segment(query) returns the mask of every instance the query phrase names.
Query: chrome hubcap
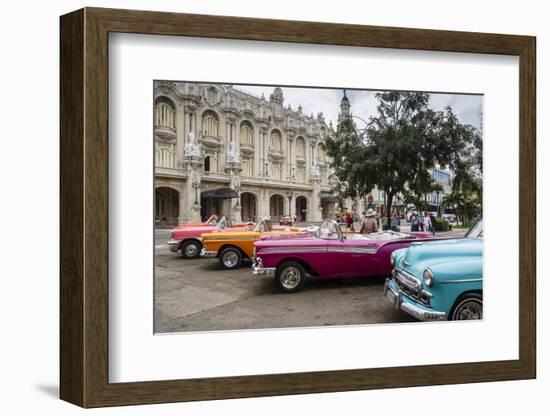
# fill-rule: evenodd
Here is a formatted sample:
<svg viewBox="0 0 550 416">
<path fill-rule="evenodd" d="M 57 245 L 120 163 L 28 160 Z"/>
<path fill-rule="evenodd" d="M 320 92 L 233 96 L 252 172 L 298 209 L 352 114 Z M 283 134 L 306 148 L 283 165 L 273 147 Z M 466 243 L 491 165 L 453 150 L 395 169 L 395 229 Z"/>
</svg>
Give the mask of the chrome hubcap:
<svg viewBox="0 0 550 416">
<path fill-rule="evenodd" d="M 300 272 L 297 268 L 293 267 L 287 267 L 282 271 L 281 276 L 281 285 L 287 289 L 293 289 L 297 287 L 300 282 L 301 277 Z"/>
<path fill-rule="evenodd" d="M 230 268 L 235 267 L 238 262 L 238 254 L 233 251 L 229 251 L 224 254 L 223 259 L 223 263 L 226 267 Z"/>
<path fill-rule="evenodd" d="M 460 305 L 457 309 L 455 316 L 455 320 L 475 320 L 482 319 L 482 304 L 477 300 L 467 300 Z"/>
<path fill-rule="evenodd" d="M 195 256 L 198 252 L 198 247 L 194 244 L 189 244 L 185 246 L 184 250 L 187 257 L 191 257 Z"/>
</svg>

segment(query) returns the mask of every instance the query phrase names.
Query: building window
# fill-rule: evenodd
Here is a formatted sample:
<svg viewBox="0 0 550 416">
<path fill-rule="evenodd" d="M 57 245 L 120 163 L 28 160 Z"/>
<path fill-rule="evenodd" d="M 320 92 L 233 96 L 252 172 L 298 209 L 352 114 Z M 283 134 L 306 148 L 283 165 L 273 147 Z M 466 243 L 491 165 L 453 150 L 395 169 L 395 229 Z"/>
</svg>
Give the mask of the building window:
<svg viewBox="0 0 550 416">
<path fill-rule="evenodd" d="M 296 176 L 297 182 L 301 183 L 305 183 L 305 167 L 303 166 L 298 166 L 296 170 Z"/>
<path fill-rule="evenodd" d="M 159 96 L 155 101 L 155 126 L 168 128 L 175 129 L 175 116 L 176 108 L 174 103 L 168 98 L 164 96 Z"/>
<path fill-rule="evenodd" d="M 279 132 L 275 130 L 271 134 L 271 144 L 272 150 L 280 152 L 282 148 L 282 138 L 280 132 Z"/>
<path fill-rule="evenodd" d="M 271 178 L 278 180 L 281 180 L 282 176 L 282 167 L 281 163 L 272 163 L 270 164 L 271 170 L 271 175 L 270 173 Z"/>
<path fill-rule="evenodd" d="M 296 152 L 298 157 L 306 158 L 305 157 L 305 142 L 303 138 L 301 137 L 300 136 L 297 140 L 296 145 Z"/>
<path fill-rule="evenodd" d="M 211 152 L 207 155 L 206 155 L 204 160 L 203 167 L 204 172 L 218 173 L 218 152 Z"/>
<path fill-rule="evenodd" d="M 246 121 L 241 122 L 240 133 L 240 143 L 243 144 L 247 145 L 254 146 L 253 128 L 250 122 Z"/>
<path fill-rule="evenodd" d="M 205 136 L 218 137 L 219 127 L 219 122 L 217 116 L 214 112 L 208 110 L 203 113 L 202 120 L 202 127 L 203 135 Z"/>
<path fill-rule="evenodd" d="M 254 163 L 254 159 L 248 158 L 243 158 L 242 163 L 242 172 L 243 176 L 249 177 L 253 177 L 254 175 L 254 169 L 253 171 Z"/>
<path fill-rule="evenodd" d="M 176 168 L 176 157 L 175 144 L 169 143 L 163 143 L 155 142 L 155 167 L 168 168 Z"/>
<path fill-rule="evenodd" d="M 320 143 L 317 148 L 317 155 L 318 159 L 320 162 L 324 162 L 326 161 L 326 157 L 324 144 Z"/>
</svg>

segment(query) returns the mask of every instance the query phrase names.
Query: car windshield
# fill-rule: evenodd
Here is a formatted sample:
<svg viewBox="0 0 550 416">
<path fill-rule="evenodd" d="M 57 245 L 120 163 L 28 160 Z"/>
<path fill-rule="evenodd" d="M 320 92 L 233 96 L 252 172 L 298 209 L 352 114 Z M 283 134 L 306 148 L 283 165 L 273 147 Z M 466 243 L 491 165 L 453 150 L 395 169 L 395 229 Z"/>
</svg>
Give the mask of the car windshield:
<svg viewBox="0 0 550 416">
<path fill-rule="evenodd" d="M 316 237 L 323 239 L 340 239 L 342 234 L 339 226 L 336 222 L 329 220 L 325 220 L 319 227 L 316 233 Z"/>
<path fill-rule="evenodd" d="M 267 232 L 272 230 L 272 223 L 270 218 L 266 217 L 264 217 L 258 221 L 254 227 L 253 231 L 258 232 Z"/>
<path fill-rule="evenodd" d="M 222 230 L 226 228 L 228 224 L 227 225 L 227 221 L 225 217 L 221 217 L 217 223 L 216 224 L 215 229 L 220 230 Z"/>
<path fill-rule="evenodd" d="M 216 225 L 214 224 L 216 224 L 218 220 L 218 216 L 214 214 L 215 215 L 212 215 L 207 219 L 206 224 Z"/>
<path fill-rule="evenodd" d="M 482 220 L 478 220 L 470 229 L 465 235 L 465 237 L 476 238 L 483 238 L 483 222 Z"/>
</svg>

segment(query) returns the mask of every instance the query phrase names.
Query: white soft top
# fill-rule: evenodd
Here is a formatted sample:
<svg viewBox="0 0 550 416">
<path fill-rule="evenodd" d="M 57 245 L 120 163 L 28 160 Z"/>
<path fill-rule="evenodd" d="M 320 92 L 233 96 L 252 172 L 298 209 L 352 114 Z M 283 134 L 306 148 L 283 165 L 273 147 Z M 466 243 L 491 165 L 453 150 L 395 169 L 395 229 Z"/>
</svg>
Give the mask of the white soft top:
<svg viewBox="0 0 550 416">
<path fill-rule="evenodd" d="M 410 238 L 414 235 L 398 232 L 393 231 L 387 230 L 389 231 L 384 231 L 367 234 L 358 234 L 352 233 L 346 234 L 346 239 L 351 240 L 372 240 L 387 241 L 401 239 Z"/>
</svg>

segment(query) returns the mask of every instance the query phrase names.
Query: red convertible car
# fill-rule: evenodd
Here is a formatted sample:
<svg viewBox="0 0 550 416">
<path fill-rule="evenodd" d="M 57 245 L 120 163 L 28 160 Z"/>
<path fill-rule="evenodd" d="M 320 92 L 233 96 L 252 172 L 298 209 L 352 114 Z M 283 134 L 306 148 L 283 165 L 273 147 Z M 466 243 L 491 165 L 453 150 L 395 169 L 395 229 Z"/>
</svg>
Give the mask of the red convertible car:
<svg viewBox="0 0 550 416">
<path fill-rule="evenodd" d="M 321 278 L 346 278 L 376 276 L 391 276 L 392 266 L 389 258 L 394 250 L 407 247 L 414 242 L 428 241 L 433 237 L 427 232 L 417 232 L 407 233 L 388 231 L 365 234 L 352 233 L 344 234 L 337 223 L 326 219 L 314 235 L 305 237 L 301 235 L 294 237 L 265 239 L 255 242 L 255 255 L 253 267 L 253 275 L 274 278 L 277 286 L 285 293 L 300 291 L 306 283 L 306 275 L 317 276 Z"/>
</svg>

